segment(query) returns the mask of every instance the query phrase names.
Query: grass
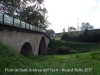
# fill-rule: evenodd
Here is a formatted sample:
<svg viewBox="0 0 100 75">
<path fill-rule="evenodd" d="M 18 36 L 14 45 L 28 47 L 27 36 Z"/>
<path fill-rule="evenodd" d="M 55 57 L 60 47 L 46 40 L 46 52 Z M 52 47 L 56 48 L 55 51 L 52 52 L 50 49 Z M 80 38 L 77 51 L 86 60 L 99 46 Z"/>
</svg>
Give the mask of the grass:
<svg viewBox="0 0 100 75">
<path fill-rule="evenodd" d="M 89 43 L 75 42 L 68 42 L 61 40 L 52 40 L 49 45 L 49 47 L 55 49 L 56 51 L 57 48 L 63 46 L 61 45 L 69 47 L 71 50 L 75 50 L 79 53 L 87 52 L 94 51 L 98 51 L 96 50 L 100 49 L 100 44 L 98 43 Z"/>
<path fill-rule="evenodd" d="M 16 52 L 12 49 L 7 46 L 1 42 L 0 43 L 0 75 L 100 75 L 100 53 L 99 51 L 97 52 L 82 53 L 78 54 L 64 55 L 56 55 L 48 56 L 50 55 L 33 56 L 25 57 Z"/>
</svg>

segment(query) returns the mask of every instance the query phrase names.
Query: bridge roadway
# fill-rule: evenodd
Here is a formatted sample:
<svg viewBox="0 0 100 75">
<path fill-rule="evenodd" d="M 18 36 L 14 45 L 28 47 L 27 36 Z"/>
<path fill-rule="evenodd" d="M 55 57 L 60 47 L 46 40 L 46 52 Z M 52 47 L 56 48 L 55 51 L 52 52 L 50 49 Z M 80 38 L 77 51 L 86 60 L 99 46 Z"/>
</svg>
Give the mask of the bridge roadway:
<svg viewBox="0 0 100 75">
<path fill-rule="evenodd" d="M 25 56 L 33 55 L 37 55 L 46 54 L 47 52 L 48 45 L 50 40 L 50 38 L 44 29 L 37 27 L 34 26 L 30 24 L 24 22 L 17 19 L 15 19 L 7 15 L 1 14 L 0 15 L 0 41 L 1 41 L 7 45 L 12 48 L 19 53 L 20 53 Z"/>
</svg>

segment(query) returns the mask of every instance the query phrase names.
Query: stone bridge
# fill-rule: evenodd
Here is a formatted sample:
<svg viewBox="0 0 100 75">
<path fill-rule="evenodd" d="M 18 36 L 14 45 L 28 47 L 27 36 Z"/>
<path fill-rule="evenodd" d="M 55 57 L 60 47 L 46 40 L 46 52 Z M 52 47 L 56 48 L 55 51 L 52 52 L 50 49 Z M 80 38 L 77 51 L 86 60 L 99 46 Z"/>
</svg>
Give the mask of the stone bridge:
<svg viewBox="0 0 100 75">
<path fill-rule="evenodd" d="M 37 55 L 46 54 L 47 52 L 47 50 L 50 38 L 49 37 L 43 30 L 36 28 L 38 29 L 33 29 L 34 27 L 31 25 L 29 25 L 29 30 L 27 27 L 26 23 L 23 23 L 26 25 L 21 24 L 21 21 L 18 22 L 20 22 L 19 25 L 20 23 L 19 28 L 18 26 L 17 28 L 18 24 L 16 25 L 15 21 L 17 20 L 15 19 L 14 18 L 12 24 L 9 24 L 7 21 L 7 17 L 5 21 L 5 15 L 3 15 L 1 20 L 0 23 L 0 41 L 1 41 L 12 48 L 19 53 L 20 53 L 25 56 L 33 55 Z M 25 27 L 27 28 L 22 28 Z M 31 28 L 32 27 L 32 30 Z"/>
</svg>

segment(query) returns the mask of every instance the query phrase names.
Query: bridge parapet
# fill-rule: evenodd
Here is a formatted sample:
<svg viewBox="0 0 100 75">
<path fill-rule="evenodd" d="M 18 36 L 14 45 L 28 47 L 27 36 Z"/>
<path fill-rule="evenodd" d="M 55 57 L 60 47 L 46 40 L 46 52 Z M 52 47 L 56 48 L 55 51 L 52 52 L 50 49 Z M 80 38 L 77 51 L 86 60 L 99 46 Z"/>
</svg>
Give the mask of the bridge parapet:
<svg viewBox="0 0 100 75">
<path fill-rule="evenodd" d="M 37 27 L 28 23 L 25 22 L 18 19 L 16 19 L 13 17 L 9 16 L 6 14 L 4 14 L 0 13 L 0 29 L 4 29 L 6 26 L 10 26 L 11 29 L 11 26 L 13 31 L 15 27 L 16 28 L 20 28 L 19 29 L 31 31 L 36 32 L 42 33 L 45 34 L 50 40 L 50 38 L 47 32 L 45 32 L 47 31 L 42 28 L 38 27 Z"/>
<path fill-rule="evenodd" d="M 34 26 L 25 22 L 11 17 L 5 14 L 1 14 L 0 12 L 0 30 L 1 28 L 0 33 L 0 41 L 1 41 L 9 46 L 15 50 L 19 53 L 20 53 L 25 56 L 32 55 L 38 55 L 45 54 L 47 52 L 48 44 L 50 40 L 50 38 L 44 29 L 37 27 Z M 10 29 L 11 31 L 8 30 Z M 24 33 L 22 32 L 25 31 Z"/>
</svg>

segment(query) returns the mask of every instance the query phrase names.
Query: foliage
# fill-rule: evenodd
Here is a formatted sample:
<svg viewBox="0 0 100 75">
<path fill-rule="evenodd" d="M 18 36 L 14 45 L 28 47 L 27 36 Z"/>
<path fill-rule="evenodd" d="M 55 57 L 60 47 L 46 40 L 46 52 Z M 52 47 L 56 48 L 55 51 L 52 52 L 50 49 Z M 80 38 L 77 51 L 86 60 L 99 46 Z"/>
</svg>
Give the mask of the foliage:
<svg viewBox="0 0 100 75">
<path fill-rule="evenodd" d="M 72 38 L 75 38 L 76 36 L 76 28 L 74 27 L 68 27 L 68 32 L 64 32 L 64 28 L 63 31 L 61 38 L 63 40 L 69 41 L 74 39 Z"/>
<path fill-rule="evenodd" d="M 63 40 L 70 41 L 74 41 L 87 42 L 98 43 L 100 41 L 99 37 L 100 39 L 100 31 L 97 32 L 97 30 L 91 30 L 94 28 L 93 25 L 89 25 L 91 24 L 87 22 L 87 23 L 82 22 L 82 26 L 80 27 L 81 31 L 74 31 L 76 30 L 75 27 L 70 27 L 69 26 L 68 31 L 70 31 L 64 34 L 63 35 L 61 38 Z"/>
<path fill-rule="evenodd" d="M 51 55 L 55 55 L 56 54 L 56 50 L 52 49 L 53 48 L 49 48 L 47 49 L 48 53 L 46 54 Z"/>
<path fill-rule="evenodd" d="M 75 50 L 71 50 L 71 54 L 76 54 L 78 52 Z"/>
<path fill-rule="evenodd" d="M 19 13 L 25 9 L 25 8 L 29 7 L 31 3 L 34 3 L 34 7 L 33 8 L 37 10 L 41 10 L 39 9 L 43 10 L 41 9 L 41 5 L 43 2 L 43 0 L 29 0 L 31 1 L 25 0 L 1 0 L 0 3 L 2 7 L 3 13 L 6 13 L 12 15 L 12 14 L 15 15 L 14 13 Z"/>
<path fill-rule="evenodd" d="M 76 28 L 74 27 L 69 27 L 68 30 L 69 31 L 67 32 L 76 31 Z"/>
<path fill-rule="evenodd" d="M 94 58 L 92 59 L 91 57 L 93 56 L 89 53 L 74 54 L 70 55 L 56 55 L 36 56 L 25 57 L 16 52 L 7 46 L 0 42 L 0 75 L 34 75 L 32 74 L 37 75 L 66 75 L 66 71 L 62 71 L 62 67 L 63 68 L 67 70 L 67 69 L 73 69 L 71 68 L 76 69 L 74 68 L 80 69 L 78 68 L 85 69 L 86 67 L 87 71 L 84 70 L 83 72 L 78 72 L 80 71 L 76 72 L 77 71 L 69 72 L 67 71 L 67 74 L 70 75 L 96 75 L 100 74 L 100 60 L 97 60 L 97 57 L 96 59 Z M 19 71 L 17 72 L 11 72 L 5 71 L 5 68 L 12 69 L 16 69 Z M 24 70 L 24 72 L 21 72 L 20 68 L 21 69 L 30 69 L 33 71 L 28 72 Z M 44 73 L 43 71 L 41 72 L 40 72 L 33 70 L 36 69 L 43 69 L 41 70 L 45 69 Z M 56 69 L 61 70 L 61 71 L 53 71 Z M 95 56 L 97 55 L 98 57 L 98 54 L 95 54 Z"/>
<path fill-rule="evenodd" d="M 63 34 L 61 38 L 62 40 L 69 41 L 78 41 L 78 35 L 77 37 L 76 32 L 68 32 L 64 34 Z"/>
<path fill-rule="evenodd" d="M 51 39 L 54 39 L 55 37 L 55 31 L 51 29 L 48 29 L 47 32 Z"/>
<path fill-rule="evenodd" d="M 64 27 L 63 30 L 61 31 L 63 31 L 61 35 L 61 36 L 65 35 L 66 31 Z"/>
<path fill-rule="evenodd" d="M 67 34 L 71 37 L 76 36 L 76 28 L 74 27 L 69 27 L 68 29 L 68 33 Z"/>
<path fill-rule="evenodd" d="M 68 32 L 64 34 L 63 35 L 61 38 L 62 40 L 71 41 L 76 41 L 85 42 L 89 42 L 96 43 L 100 41 L 99 37 L 100 39 L 100 31 L 97 32 L 97 30 L 91 30 L 94 28 L 92 24 L 91 26 L 88 22 L 86 23 L 83 22 L 81 28 L 80 26 L 81 30 L 82 31 L 71 31 L 76 28 L 72 27 L 69 27 L 69 32 Z"/>
<path fill-rule="evenodd" d="M 63 33 L 67 32 L 66 31 L 64 27 L 63 29 Z"/>
<path fill-rule="evenodd" d="M 74 50 L 78 53 L 83 53 L 93 51 L 98 51 L 96 50 L 100 49 L 100 44 L 98 43 L 91 43 L 77 42 L 72 42 L 60 40 L 51 40 L 49 44 L 49 48 L 54 48 L 52 49 L 57 50 L 57 48 L 63 46 L 61 45 L 68 47 L 72 50 Z"/>
<path fill-rule="evenodd" d="M 88 41 L 88 38 L 87 40 L 88 36 L 88 31 L 94 29 L 93 25 L 89 25 L 91 24 L 87 22 L 87 23 L 82 22 L 82 26 L 80 28 L 82 32 L 83 30 L 83 34 L 81 34 L 85 37 L 85 41 Z"/>
<path fill-rule="evenodd" d="M 0 4 L 1 8 L 0 12 L 8 14 L 14 16 L 15 14 L 14 13 L 19 11 L 20 9 L 20 0 L 0 0 L 0 2 L 1 6 Z"/>
<path fill-rule="evenodd" d="M 74 54 L 78 52 L 74 50 L 71 50 L 69 47 L 63 46 L 60 47 L 58 47 L 56 51 L 57 51 L 57 54 L 62 54 L 60 55 L 65 54 Z"/>
<path fill-rule="evenodd" d="M 85 33 L 80 34 L 79 36 L 79 40 L 85 42 L 86 42 L 99 43 L 100 39 L 100 30 L 91 30 L 87 32 L 87 36 Z"/>
<path fill-rule="evenodd" d="M 60 38 L 55 38 L 55 40 L 60 40 Z"/>
<path fill-rule="evenodd" d="M 62 35 L 61 39 L 66 40 L 67 38 L 67 40 L 71 37 L 66 33 Z"/>
<path fill-rule="evenodd" d="M 89 30 L 94 29 L 93 25 L 89 25 L 91 24 L 87 22 L 87 23 L 82 22 L 80 29 L 83 31 L 85 31 Z"/>
<path fill-rule="evenodd" d="M 71 54 L 71 51 L 69 47 L 61 46 L 62 47 L 58 47 L 57 50 L 57 54 Z"/>
<path fill-rule="evenodd" d="M 43 1 L 45 0 L 1 0 L 0 3 L 1 8 L 0 12 L 5 13 L 12 16 L 17 18 L 23 21 L 25 21 L 30 24 L 37 26 L 41 27 L 39 28 L 44 28 L 49 27 L 47 26 L 51 24 L 47 21 L 47 16 L 46 15 L 47 11 L 45 7 L 41 7 L 43 6 Z"/>
</svg>

